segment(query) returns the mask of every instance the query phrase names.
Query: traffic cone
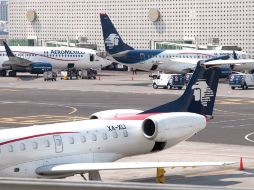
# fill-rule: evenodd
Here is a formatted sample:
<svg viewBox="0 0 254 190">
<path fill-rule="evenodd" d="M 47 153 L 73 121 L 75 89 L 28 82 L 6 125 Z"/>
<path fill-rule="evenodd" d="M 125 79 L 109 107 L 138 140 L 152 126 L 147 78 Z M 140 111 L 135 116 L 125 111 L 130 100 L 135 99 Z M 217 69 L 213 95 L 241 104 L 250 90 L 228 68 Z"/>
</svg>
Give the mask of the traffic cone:
<svg viewBox="0 0 254 190">
<path fill-rule="evenodd" d="M 240 165 L 239 169 L 240 171 L 244 170 L 243 161 L 242 156 L 240 159 Z"/>
</svg>

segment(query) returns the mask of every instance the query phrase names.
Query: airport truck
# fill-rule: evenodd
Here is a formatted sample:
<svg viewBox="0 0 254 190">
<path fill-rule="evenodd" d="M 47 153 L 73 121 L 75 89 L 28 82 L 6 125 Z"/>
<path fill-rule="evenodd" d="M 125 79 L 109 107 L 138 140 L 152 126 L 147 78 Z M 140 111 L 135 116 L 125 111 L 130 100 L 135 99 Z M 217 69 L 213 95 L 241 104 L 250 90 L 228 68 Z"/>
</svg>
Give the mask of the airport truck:
<svg viewBox="0 0 254 190">
<path fill-rule="evenodd" d="M 244 90 L 249 88 L 250 87 L 254 87 L 254 74 L 250 74 L 238 73 L 239 74 L 234 74 L 230 75 L 229 82 L 229 84 L 233 90 L 236 88 L 242 88 Z"/>
<path fill-rule="evenodd" d="M 184 75 L 180 74 L 161 74 L 156 77 L 158 78 L 153 79 L 153 81 L 152 85 L 154 89 L 158 89 L 156 88 L 161 87 L 169 89 L 175 88 L 182 89 L 185 83 L 184 82 Z"/>
</svg>

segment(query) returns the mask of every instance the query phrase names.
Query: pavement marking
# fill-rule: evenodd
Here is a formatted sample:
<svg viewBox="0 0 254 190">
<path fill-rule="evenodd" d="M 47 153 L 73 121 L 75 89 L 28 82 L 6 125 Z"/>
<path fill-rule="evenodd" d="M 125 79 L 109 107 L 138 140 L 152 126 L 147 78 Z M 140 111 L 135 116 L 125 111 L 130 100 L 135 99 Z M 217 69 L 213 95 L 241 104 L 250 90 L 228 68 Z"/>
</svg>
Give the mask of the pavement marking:
<svg viewBox="0 0 254 190">
<path fill-rule="evenodd" d="M 218 99 L 220 100 L 216 100 L 216 104 L 230 105 L 234 105 L 247 104 L 254 104 L 254 100 L 252 99 Z"/>
<path fill-rule="evenodd" d="M 4 88 L 0 88 L 0 92 L 15 92 L 20 91 L 22 90 L 12 89 Z"/>
<path fill-rule="evenodd" d="M 70 108 L 74 111 L 69 112 L 68 114 L 70 115 L 76 112 L 77 112 L 77 108 L 69 106 L 64 106 Z"/>
<path fill-rule="evenodd" d="M 241 127 L 250 126 L 254 126 L 254 124 L 252 123 L 250 124 L 245 124 L 234 126 L 235 125 L 231 126 L 225 126 L 221 128 L 230 128 Z"/>
<path fill-rule="evenodd" d="M 254 132 L 252 133 L 250 133 L 245 136 L 245 139 L 250 142 L 254 142 L 254 140 L 251 140 L 249 137 L 254 134 Z"/>
<path fill-rule="evenodd" d="M 254 116 L 254 114 L 252 114 L 242 113 L 229 111 L 217 109 L 215 108 L 214 110 L 219 112 L 223 112 L 223 114 L 231 114 L 235 115 L 235 114 L 243 116 Z"/>
<path fill-rule="evenodd" d="M 56 123 L 61 122 L 78 121 L 89 119 L 87 117 L 73 116 L 62 116 L 44 115 L 36 115 L 34 116 L 16 117 L 10 117 L 0 118 L 0 123 L 11 124 L 31 125 L 38 124 Z"/>
<path fill-rule="evenodd" d="M 245 118 L 243 119 L 229 120 L 220 121 L 214 122 L 209 122 L 213 124 L 224 123 L 231 122 L 240 121 L 253 120 L 254 120 L 254 118 Z M 254 125 L 253 123 L 252 125 Z"/>
</svg>

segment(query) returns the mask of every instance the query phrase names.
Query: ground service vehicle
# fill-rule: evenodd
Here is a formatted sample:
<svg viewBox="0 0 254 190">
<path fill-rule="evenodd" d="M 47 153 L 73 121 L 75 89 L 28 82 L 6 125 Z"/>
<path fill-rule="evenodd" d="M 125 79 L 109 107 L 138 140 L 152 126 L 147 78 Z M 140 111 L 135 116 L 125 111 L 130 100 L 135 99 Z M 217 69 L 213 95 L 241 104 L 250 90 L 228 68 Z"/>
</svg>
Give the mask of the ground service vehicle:
<svg viewBox="0 0 254 190">
<path fill-rule="evenodd" d="M 159 74 L 156 79 L 153 80 L 153 88 L 156 89 L 159 87 L 167 88 L 170 89 L 175 88 L 182 89 L 185 83 L 184 84 L 185 78 L 184 80 L 184 75 L 180 74 Z"/>
<path fill-rule="evenodd" d="M 80 75 L 82 79 L 96 79 L 97 73 L 97 71 L 92 69 L 88 69 L 90 70 L 84 70 L 80 71 Z"/>
<path fill-rule="evenodd" d="M 52 71 L 47 71 L 43 73 L 44 79 L 44 81 L 50 81 L 48 80 L 55 81 L 56 81 L 57 75 L 57 73 Z"/>
<path fill-rule="evenodd" d="M 247 74 L 242 73 L 238 74 L 234 74 L 230 75 L 229 81 L 229 85 L 230 85 L 232 89 L 238 88 L 242 88 L 244 91 L 244 89 L 248 89 L 248 87 L 254 87 L 254 74 Z"/>
</svg>

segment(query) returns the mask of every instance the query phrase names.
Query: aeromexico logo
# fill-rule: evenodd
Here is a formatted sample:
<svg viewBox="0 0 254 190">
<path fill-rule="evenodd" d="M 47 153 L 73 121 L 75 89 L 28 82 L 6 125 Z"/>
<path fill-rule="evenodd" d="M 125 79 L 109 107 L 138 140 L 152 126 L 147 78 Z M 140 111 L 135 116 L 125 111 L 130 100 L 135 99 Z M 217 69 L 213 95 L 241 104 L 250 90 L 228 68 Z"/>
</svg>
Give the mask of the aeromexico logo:
<svg viewBox="0 0 254 190">
<path fill-rule="evenodd" d="M 118 35 L 113 33 L 114 34 L 110 34 L 105 40 L 105 42 L 106 46 L 110 49 L 112 49 L 115 47 L 113 46 L 118 46 L 119 42 L 119 38 L 120 38 Z"/>
<path fill-rule="evenodd" d="M 207 80 L 199 80 L 196 84 L 192 86 L 192 88 L 194 91 L 195 102 L 196 101 L 201 101 L 201 104 L 205 107 L 207 107 L 208 102 L 211 101 L 211 97 L 215 96 L 214 95 L 214 93 L 207 84 L 206 81 Z"/>
</svg>

